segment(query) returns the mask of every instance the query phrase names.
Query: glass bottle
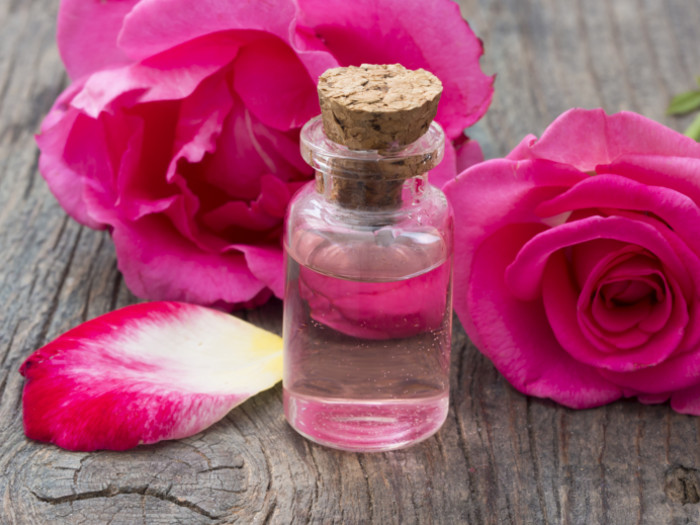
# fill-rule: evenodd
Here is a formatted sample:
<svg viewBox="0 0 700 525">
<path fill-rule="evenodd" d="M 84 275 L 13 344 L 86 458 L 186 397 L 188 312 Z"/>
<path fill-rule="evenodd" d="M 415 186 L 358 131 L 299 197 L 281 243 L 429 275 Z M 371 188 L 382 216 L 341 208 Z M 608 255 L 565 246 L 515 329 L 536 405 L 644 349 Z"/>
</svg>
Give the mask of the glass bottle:
<svg viewBox="0 0 700 525">
<path fill-rule="evenodd" d="M 350 451 L 381 451 L 404 447 L 426 439 L 440 429 L 448 410 L 452 307 L 452 212 L 443 193 L 427 181 L 427 171 L 439 163 L 444 152 L 444 134 L 438 123 L 432 123 L 424 135 L 406 147 L 387 152 L 353 150 L 327 139 L 319 116 L 306 124 L 301 132 L 302 157 L 317 171 L 314 180 L 297 193 L 288 211 L 284 240 L 286 252 L 286 283 L 284 313 L 284 370 L 283 389 L 285 414 L 292 427 L 308 439 L 327 446 Z"/>
</svg>

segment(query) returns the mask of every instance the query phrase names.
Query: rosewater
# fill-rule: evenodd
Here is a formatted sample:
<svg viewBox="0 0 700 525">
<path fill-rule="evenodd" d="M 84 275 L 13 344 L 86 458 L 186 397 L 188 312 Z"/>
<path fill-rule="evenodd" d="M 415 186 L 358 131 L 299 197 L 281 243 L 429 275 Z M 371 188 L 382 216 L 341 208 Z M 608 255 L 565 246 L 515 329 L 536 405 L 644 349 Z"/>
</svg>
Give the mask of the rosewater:
<svg viewBox="0 0 700 525">
<path fill-rule="evenodd" d="M 426 133 L 408 145 L 389 151 L 352 150 L 327 138 L 321 117 L 308 122 L 302 131 L 302 154 L 317 171 L 316 181 L 302 189 L 290 205 L 285 236 L 286 262 L 286 283 L 284 313 L 284 412 L 291 425 L 308 439 L 327 446 L 352 451 L 382 451 L 414 444 L 434 434 L 445 420 L 448 409 L 452 306 L 452 213 L 442 192 L 428 183 L 426 172 L 441 160 L 445 137 L 437 124 L 431 124 Z"/>
</svg>

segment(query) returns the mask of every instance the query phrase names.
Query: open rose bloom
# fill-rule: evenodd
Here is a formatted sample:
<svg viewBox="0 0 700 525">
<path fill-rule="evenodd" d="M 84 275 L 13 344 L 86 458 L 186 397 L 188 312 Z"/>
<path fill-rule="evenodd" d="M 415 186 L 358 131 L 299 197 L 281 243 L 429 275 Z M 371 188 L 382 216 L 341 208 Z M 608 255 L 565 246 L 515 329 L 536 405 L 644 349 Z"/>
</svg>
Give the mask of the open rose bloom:
<svg viewBox="0 0 700 525">
<path fill-rule="evenodd" d="M 75 219 L 92 228 L 110 230 L 126 284 L 137 296 L 159 300 L 176 300 L 215 305 L 252 306 L 283 292 L 282 223 L 291 195 L 313 175 L 299 154 L 298 129 L 319 111 L 315 81 L 326 68 L 365 63 L 400 63 L 409 68 L 427 68 L 443 81 L 444 91 L 437 118 L 449 138 L 444 162 L 430 177 L 440 186 L 481 155 L 477 144 L 464 140 L 463 130 L 483 116 L 491 100 L 493 79 L 480 70 L 481 45 L 450 0 L 352 0 L 273 0 L 265 2 L 218 2 L 211 0 L 130 0 L 110 1 L 62 0 L 59 14 L 58 45 L 73 83 L 62 94 L 43 123 L 38 142 L 41 151 L 40 170 L 60 203 Z"/>
<path fill-rule="evenodd" d="M 661 125 L 632 113 L 615 114 L 575 109 L 560 116 L 539 139 L 528 135 L 508 157 L 475 165 L 445 187 L 456 213 L 455 308 L 472 341 L 519 391 L 536 396 L 547 397 L 574 408 L 592 407 L 633 395 L 646 404 L 669 400 L 675 410 L 700 416 L 700 144 Z"/>
</svg>

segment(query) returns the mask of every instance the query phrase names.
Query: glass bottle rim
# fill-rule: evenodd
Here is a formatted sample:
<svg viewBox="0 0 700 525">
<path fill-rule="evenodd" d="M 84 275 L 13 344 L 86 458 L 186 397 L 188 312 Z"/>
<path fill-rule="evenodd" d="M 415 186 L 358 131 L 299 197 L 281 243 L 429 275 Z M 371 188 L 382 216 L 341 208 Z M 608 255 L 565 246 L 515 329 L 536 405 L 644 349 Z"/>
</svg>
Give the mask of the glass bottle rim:
<svg viewBox="0 0 700 525">
<path fill-rule="evenodd" d="M 354 166 L 366 162 L 370 164 L 375 163 L 389 167 L 393 165 L 403 165 L 411 160 L 416 166 L 417 171 L 414 176 L 421 175 L 438 165 L 444 156 L 445 135 L 443 129 L 437 122 L 433 121 L 426 132 L 414 142 L 403 147 L 389 150 L 352 150 L 343 145 L 330 140 L 324 132 L 322 118 L 318 115 L 307 122 L 302 128 L 300 138 L 300 147 L 302 156 L 307 163 L 316 169 L 322 171 L 331 171 L 340 175 L 338 167 L 343 165 L 343 161 L 348 162 Z M 396 178 L 406 178 L 404 174 Z M 381 171 L 392 171 L 389 169 Z"/>
</svg>

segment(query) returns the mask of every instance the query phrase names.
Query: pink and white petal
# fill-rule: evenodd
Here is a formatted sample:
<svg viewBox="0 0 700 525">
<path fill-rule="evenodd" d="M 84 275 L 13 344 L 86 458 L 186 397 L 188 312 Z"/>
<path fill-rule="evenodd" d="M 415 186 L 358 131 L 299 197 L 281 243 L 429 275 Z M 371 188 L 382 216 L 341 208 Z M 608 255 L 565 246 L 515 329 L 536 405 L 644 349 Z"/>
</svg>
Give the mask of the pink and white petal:
<svg viewBox="0 0 700 525">
<path fill-rule="evenodd" d="M 552 332 L 541 302 L 519 300 L 511 294 L 503 279 L 505 269 L 515 257 L 518 247 L 538 232 L 538 226 L 533 224 L 508 225 L 492 235 L 478 247 L 467 286 L 459 297 L 455 295 L 455 309 L 461 319 L 469 318 L 471 323 L 463 323 L 469 336 L 513 386 L 524 393 L 540 397 L 547 397 L 572 408 L 588 408 L 610 402 L 622 397 L 622 389 L 600 376 L 595 368 L 575 360 L 563 350 Z"/>
<path fill-rule="evenodd" d="M 23 394 L 23 413 L 25 433 L 29 438 L 53 443 L 65 449 L 87 451 L 101 449 L 122 450 L 163 440 L 183 438 L 198 433 L 222 418 L 234 407 L 260 391 L 268 389 L 280 380 L 282 371 L 281 338 L 225 313 L 195 305 L 171 302 L 155 302 L 134 305 L 109 313 L 78 326 L 36 351 L 22 364 L 20 371 L 26 378 Z"/>
<path fill-rule="evenodd" d="M 123 66 L 132 62 L 117 45 L 117 40 L 124 18 L 141 0 L 61 0 L 57 24 L 57 40 L 60 53 L 69 75 L 73 80 L 103 69 Z"/>
<path fill-rule="evenodd" d="M 632 112 L 622 112 L 608 116 L 602 109 L 590 110 L 575 108 L 562 114 L 548 127 L 539 140 L 530 147 L 530 154 L 535 157 L 569 164 L 585 172 L 594 171 L 599 164 L 609 164 L 625 155 L 672 156 L 700 158 L 700 144 L 693 140 L 659 123 Z"/>
<path fill-rule="evenodd" d="M 296 30 L 314 35 L 325 43 L 325 47 L 343 66 L 367 63 L 400 63 L 409 69 L 425 68 L 440 78 L 444 87 L 437 118 L 450 138 L 455 138 L 466 128 L 481 118 L 489 106 L 493 93 L 493 77 L 486 76 L 480 69 L 479 60 L 483 52 L 481 43 L 461 16 L 458 5 L 448 0 L 386 0 L 380 3 L 372 0 L 297 0 L 300 8 Z"/>
<path fill-rule="evenodd" d="M 119 39 L 119 46 L 134 60 L 141 60 L 202 36 L 232 30 L 270 33 L 288 41 L 290 28 L 296 9 L 293 2 L 289 0 L 268 0 L 264 2 L 222 2 L 218 0 L 201 0 L 194 2 L 187 0 L 142 0 L 124 21 L 124 28 Z"/>
<path fill-rule="evenodd" d="M 147 216 L 137 221 L 116 223 L 112 233 L 120 269 L 130 290 L 137 296 L 157 300 L 176 300 L 209 305 L 222 301 L 235 304 L 252 300 L 265 288 L 265 284 L 253 275 L 243 255 L 239 253 L 219 253 L 200 250 L 177 231 L 167 217 L 161 214 Z"/>
</svg>

